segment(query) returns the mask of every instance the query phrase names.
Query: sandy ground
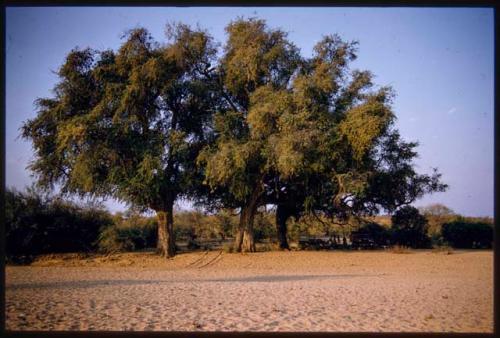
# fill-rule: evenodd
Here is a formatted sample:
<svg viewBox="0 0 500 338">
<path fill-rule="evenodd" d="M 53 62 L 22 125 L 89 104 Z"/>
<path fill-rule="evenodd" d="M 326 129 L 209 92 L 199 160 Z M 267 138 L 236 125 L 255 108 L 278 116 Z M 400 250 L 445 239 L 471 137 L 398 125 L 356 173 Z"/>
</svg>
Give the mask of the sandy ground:
<svg viewBox="0 0 500 338">
<path fill-rule="evenodd" d="M 218 252 L 201 252 L 182 254 L 170 260 L 163 260 L 151 253 L 135 253 L 107 256 L 73 257 L 47 256 L 29 266 L 7 266 L 6 271 L 6 330 L 85 330 L 270 331 L 410 331 L 493 332 L 493 253 L 489 251 L 455 251 L 450 255 L 428 251 L 415 251 L 405 254 L 378 251 L 350 252 L 301 252 L 267 252 L 243 255 Z"/>
</svg>

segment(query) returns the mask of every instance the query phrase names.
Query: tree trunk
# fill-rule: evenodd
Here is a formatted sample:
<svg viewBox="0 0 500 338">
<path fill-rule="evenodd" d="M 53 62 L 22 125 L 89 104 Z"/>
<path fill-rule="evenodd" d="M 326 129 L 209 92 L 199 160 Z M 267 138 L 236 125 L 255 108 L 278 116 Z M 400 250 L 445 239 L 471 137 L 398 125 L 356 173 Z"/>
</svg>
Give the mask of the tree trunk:
<svg viewBox="0 0 500 338">
<path fill-rule="evenodd" d="M 262 189 L 262 184 L 258 184 L 256 188 L 253 192 L 247 204 L 241 208 L 239 227 L 238 232 L 235 239 L 235 251 L 240 252 L 255 252 L 256 250 L 254 238 L 253 225 L 254 217 L 258 207 L 258 203 Z"/>
<path fill-rule="evenodd" d="M 234 247 L 235 251 L 240 252 L 254 252 L 256 251 L 254 239 L 253 226 L 253 222 L 254 216 L 256 209 L 249 205 L 250 206 L 243 207 L 240 214 L 240 218 L 238 231 L 235 239 L 235 243 Z"/>
<path fill-rule="evenodd" d="M 243 224 L 244 224 L 242 220 L 243 218 L 242 214 L 240 214 L 240 220 L 238 230 L 235 239 L 234 247 L 234 251 L 239 252 L 241 252 L 243 240 Z M 243 214 L 243 209 L 242 212 Z"/>
<path fill-rule="evenodd" d="M 157 210 L 158 230 L 158 236 L 157 249 L 162 256 L 167 257 L 171 257 L 175 256 L 175 238 L 173 228 L 173 203 L 169 203 L 165 209 L 167 210 Z"/>
<path fill-rule="evenodd" d="M 289 210 L 284 205 L 278 204 L 276 211 L 276 224 L 278 244 L 280 249 L 285 250 L 290 250 L 289 245 L 287 239 L 287 225 L 286 223 L 289 217 L 291 216 Z"/>
<path fill-rule="evenodd" d="M 253 209 L 248 210 L 246 217 L 246 223 L 243 229 L 243 235 L 242 252 L 256 252 L 256 249 L 254 240 L 253 223 L 255 212 L 256 212 L 256 208 L 251 208 Z"/>
</svg>

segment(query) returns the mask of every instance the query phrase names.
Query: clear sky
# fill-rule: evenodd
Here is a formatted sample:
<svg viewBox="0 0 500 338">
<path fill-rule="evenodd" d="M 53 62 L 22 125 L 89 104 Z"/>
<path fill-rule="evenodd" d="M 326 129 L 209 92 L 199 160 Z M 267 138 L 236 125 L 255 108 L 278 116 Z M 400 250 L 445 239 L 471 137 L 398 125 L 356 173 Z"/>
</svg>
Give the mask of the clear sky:
<svg viewBox="0 0 500 338">
<path fill-rule="evenodd" d="M 448 191 L 427 196 L 416 202 L 416 207 L 439 202 L 464 215 L 477 216 L 493 216 L 494 95 L 494 11 L 487 8 L 233 8 L 214 7 L 210 8 L 128 7 L 6 8 L 6 185 L 22 189 L 33 181 L 25 167 L 33 155 L 31 145 L 18 137 L 22 121 L 35 116 L 33 101 L 37 98 L 50 96 L 57 78 L 54 73 L 62 63 L 66 54 L 74 47 L 101 49 L 118 48 L 121 42 L 120 37 L 125 30 L 139 26 L 146 27 L 157 41 L 164 41 L 164 27 L 167 22 L 178 21 L 205 28 L 222 44 L 225 39 L 224 26 L 239 16 L 255 16 L 267 20 L 269 26 L 281 28 L 289 33 L 289 38 L 307 55 L 311 54 L 312 47 L 324 34 L 339 33 L 345 40 L 359 40 L 359 56 L 352 67 L 370 70 L 376 75 L 375 82 L 379 85 L 391 85 L 397 93 L 394 104 L 394 110 L 398 118 L 397 125 L 406 140 L 418 140 L 420 144 L 416 163 L 419 173 L 430 173 L 432 167 L 438 167 L 443 176 L 443 181 L 451 186 Z M 123 208 L 119 203 L 108 201 L 107 206 L 114 211 Z"/>
</svg>

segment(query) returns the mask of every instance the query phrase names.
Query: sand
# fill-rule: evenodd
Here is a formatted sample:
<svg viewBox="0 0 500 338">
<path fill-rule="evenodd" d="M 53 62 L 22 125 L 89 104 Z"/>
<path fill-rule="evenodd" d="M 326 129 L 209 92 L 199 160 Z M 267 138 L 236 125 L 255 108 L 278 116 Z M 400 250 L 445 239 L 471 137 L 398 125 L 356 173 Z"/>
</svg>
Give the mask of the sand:
<svg viewBox="0 0 500 338">
<path fill-rule="evenodd" d="M 245 255 L 216 252 L 200 252 L 181 254 L 170 260 L 164 260 L 151 253 L 132 253 L 103 257 L 49 256 L 36 261 L 30 266 L 6 266 L 6 330 L 133 330 L 178 331 L 345 331 L 467 332 L 493 332 L 493 253 L 489 251 L 454 251 L 452 255 L 428 251 L 414 251 L 404 254 L 382 251 L 342 252 L 337 251 L 327 252 L 297 251 L 293 252 L 265 252 Z"/>
</svg>

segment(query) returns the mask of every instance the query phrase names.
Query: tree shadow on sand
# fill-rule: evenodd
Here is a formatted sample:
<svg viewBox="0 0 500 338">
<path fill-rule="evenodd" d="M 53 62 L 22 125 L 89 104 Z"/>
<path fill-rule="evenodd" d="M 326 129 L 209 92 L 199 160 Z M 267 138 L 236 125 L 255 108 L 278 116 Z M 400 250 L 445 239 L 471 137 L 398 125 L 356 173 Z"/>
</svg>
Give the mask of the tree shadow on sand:
<svg viewBox="0 0 500 338">
<path fill-rule="evenodd" d="M 86 280 L 58 282 L 36 283 L 23 283 L 6 285 L 6 290 L 33 289 L 48 289 L 52 288 L 56 289 L 67 288 L 88 288 L 114 286 L 154 285 L 184 283 L 226 283 L 241 282 L 264 283 L 289 282 L 313 280 L 329 280 L 365 277 L 375 277 L 382 276 L 382 274 L 373 275 L 363 274 L 346 274 L 342 275 L 279 275 L 257 276 L 250 276 L 231 278 L 197 279 L 163 280 L 120 279 L 116 280 Z"/>
</svg>

